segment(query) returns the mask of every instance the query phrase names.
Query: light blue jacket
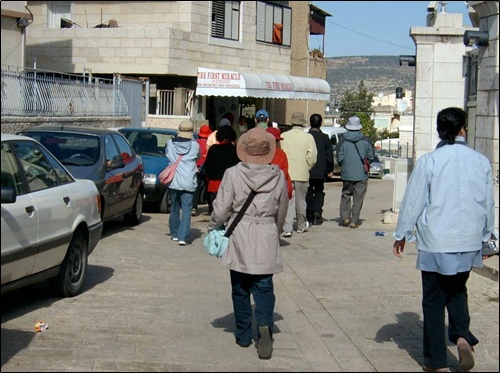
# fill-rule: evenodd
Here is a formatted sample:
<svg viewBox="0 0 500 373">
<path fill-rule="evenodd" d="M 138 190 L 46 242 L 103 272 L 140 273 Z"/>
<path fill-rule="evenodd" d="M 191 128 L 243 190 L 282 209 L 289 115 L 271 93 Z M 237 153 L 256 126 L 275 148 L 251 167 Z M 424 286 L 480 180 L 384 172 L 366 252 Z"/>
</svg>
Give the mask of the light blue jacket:
<svg viewBox="0 0 500 373">
<path fill-rule="evenodd" d="M 496 237 L 494 213 L 495 209 L 491 163 L 483 155 L 463 144 L 456 143 L 452 145 L 445 145 L 423 156 L 418 160 L 409 180 L 400 208 L 398 223 L 393 237 L 399 240 L 406 238 L 407 242 L 416 241 L 416 248 L 421 251 L 437 253 L 468 252 L 480 250 L 482 241 L 487 241 L 491 236 Z M 464 142 L 464 137 L 457 137 L 456 141 Z M 416 226 L 416 235 L 413 234 Z"/>
<path fill-rule="evenodd" d="M 177 167 L 174 178 L 169 186 L 169 189 L 179 190 L 191 192 L 195 192 L 197 185 L 197 179 L 196 175 L 197 169 L 196 162 L 201 156 L 199 144 L 195 141 L 178 137 L 176 137 L 171 139 L 167 142 L 165 152 L 167 157 L 171 163 L 175 162 L 181 154 L 183 157 Z"/>
</svg>

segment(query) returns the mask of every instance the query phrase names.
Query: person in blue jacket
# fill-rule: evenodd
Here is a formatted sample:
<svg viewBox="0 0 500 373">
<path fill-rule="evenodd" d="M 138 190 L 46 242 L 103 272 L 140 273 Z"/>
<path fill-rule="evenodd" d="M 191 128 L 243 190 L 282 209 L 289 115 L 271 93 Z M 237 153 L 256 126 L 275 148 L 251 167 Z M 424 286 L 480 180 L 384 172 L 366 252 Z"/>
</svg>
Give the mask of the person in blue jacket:
<svg viewBox="0 0 500 373">
<path fill-rule="evenodd" d="M 193 138 L 194 126 L 191 120 L 183 120 L 178 127 L 178 135 L 167 142 L 165 152 L 170 162 L 175 162 L 181 156 L 183 156 L 177 166 L 174 178 L 169 186 L 169 196 L 171 203 L 169 222 L 171 240 L 176 241 L 183 246 L 188 243 L 190 236 L 191 214 L 193 203 L 193 196 L 197 186 L 197 167 L 196 163 L 201 155 L 199 144 Z"/>
<path fill-rule="evenodd" d="M 347 130 L 341 140 L 337 145 L 336 155 L 338 163 L 341 167 L 341 178 L 343 183 L 340 204 L 340 226 L 348 226 L 351 228 L 357 228 L 360 224 L 360 215 L 367 189 L 369 175 L 364 170 L 364 165 L 363 160 L 367 159 L 370 164 L 374 160 L 375 156 L 372 144 L 368 140 L 361 132 L 362 126 L 360 118 L 355 115 L 349 118 L 345 128 Z"/>
<path fill-rule="evenodd" d="M 473 347 L 479 342 L 470 330 L 470 318 L 466 283 L 472 268 L 483 266 L 482 242 L 499 239 L 495 228 L 495 209 L 492 168 L 489 159 L 467 146 L 465 141 L 467 113 L 460 108 L 450 107 L 440 111 L 437 116 L 437 131 L 441 140 L 435 150 L 420 157 L 411 175 L 401 203 L 397 226 L 394 235 L 393 254 L 402 257 L 406 241 L 416 241 L 417 257 L 416 268 L 421 271 L 422 288 L 424 372 L 448 372 L 445 318 L 445 308 L 448 312 L 448 340 L 457 346 L 461 371 L 469 371 L 474 365 Z"/>
</svg>

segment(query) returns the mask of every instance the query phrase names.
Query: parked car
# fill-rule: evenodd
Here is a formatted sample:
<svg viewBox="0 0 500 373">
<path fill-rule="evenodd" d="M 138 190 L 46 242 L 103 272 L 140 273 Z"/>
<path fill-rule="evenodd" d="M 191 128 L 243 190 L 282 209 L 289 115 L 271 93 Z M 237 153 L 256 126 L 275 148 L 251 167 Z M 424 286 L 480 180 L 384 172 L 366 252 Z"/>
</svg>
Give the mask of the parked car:
<svg viewBox="0 0 500 373">
<path fill-rule="evenodd" d="M 325 126 L 321 126 L 320 129 L 323 133 L 327 134 L 331 141 L 333 147 L 334 157 L 334 169 L 333 174 L 336 176 L 340 176 L 341 168 L 336 159 L 336 147 L 342 137 L 347 130 L 343 127 Z M 308 132 L 312 128 L 309 126 L 303 128 L 304 132 Z"/>
<path fill-rule="evenodd" d="M 378 157 L 378 156 L 375 155 L 375 157 L 371 164 L 370 163 L 370 168 L 369 177 L 373 178 L 382 179 L 383 177 L 383 173 L 384 169 L 383 165 Z"/>
<path fill-rule="evenodd" d="M 127 127 L 122 127 L 117 130 L 124 135 L 137 153 L 143 158 L 145 172 L 144 177 L 145 195 L 144 202 L 150 204 L 157 211 L 164 213 L 168 213 L 170 209 L 170 201 L 168 197 L 168 185 L 161 184 L 159 180 L 159 173 L 171 163 L 165 154 L 165 147 L 168 140 L 177 135 L 177 130 L 164 128 L 143 127 L 139 128 Z M 199 204 L 207 204 L 206 194 L 203 189 L 200 196 Z M 193 137 L 196 138 L 197 134 Z"/>
<path fill-rule="evenodd" d="M 21 134 L 31 137 L 37 140 L 54 154 L 58 159 L 71 173 L 74 177 L 93 180 L 100 194 L 101 202 L 101 217 L 103 222 L 122 216 L 127 224 L 138 225 L 142 219 L 144 186 L 143 181 L 144 171 L 142 159 L 135 152 L 124 136 L 117 131 L 107 129 L 65 126 L 36 126 L 22 131 Z"/>
<path fill-rule="evenodd" d="M 101 237 L 103 226 L 100 215 L 99 193 L 96 186 L 92 181 L 75 179 L 53 155 L 38 142 L 31 138 L 17 135 L 1 134 L 1 294 L 37 282 L 48 279 L 59 295 L 72 297 L 80 293 L 87 273 L 88 257 L 93 251 Z"/>
<path fill-rule="evenodd" d="M 168 166 L 170 162 L 165 153 L 166 142 L 177 135 L 177 130 L 162 128 L 149 128 L 143 127 L 139 128 L 127 127 L 122 127 L 117 130 L 123 134 L 132 146 L 136 153 L 140 155 L 144 164 L 144 202 L 150 203 L 156 210 L 162 213 L 166 213 L 169 211 L 168 186 L 160 183 L 158 176 L 163 169 Z"/>
</svg>

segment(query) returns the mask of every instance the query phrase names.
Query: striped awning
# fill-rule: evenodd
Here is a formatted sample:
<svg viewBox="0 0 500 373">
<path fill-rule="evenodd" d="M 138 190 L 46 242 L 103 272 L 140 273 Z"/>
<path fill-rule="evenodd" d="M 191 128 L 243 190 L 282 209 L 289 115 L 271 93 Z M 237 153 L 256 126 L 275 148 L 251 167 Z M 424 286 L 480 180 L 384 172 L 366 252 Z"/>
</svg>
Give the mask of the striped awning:
<svg viewBox="0 0 500 373">
<path fill-rule="evenodd" d="M 328 82 L 321 79 L 275 74 L 245 72 L 243 73 L 232 71 L 198 68 L 196 95 L 201 96 L 255 97 L 262 98 L 297 99 L 326 101 L 330 101 L 330 94 L 331 90 Z"/>
</svg>

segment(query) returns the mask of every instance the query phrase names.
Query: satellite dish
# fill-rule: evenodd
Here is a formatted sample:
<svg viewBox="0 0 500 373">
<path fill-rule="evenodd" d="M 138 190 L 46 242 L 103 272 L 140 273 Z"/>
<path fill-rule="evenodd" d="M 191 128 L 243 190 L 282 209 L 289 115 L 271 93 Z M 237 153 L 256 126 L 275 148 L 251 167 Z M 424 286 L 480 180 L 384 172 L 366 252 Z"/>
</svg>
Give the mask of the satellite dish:
<svg viewBox="0 0 500 373">
<path fill-rule="evenodd" d="M 405 111 L 408 107 L 408 102 L 405 100 L 398 100 L 397 105 L 397 110 L 401 113 Z"/>
<path fill-rule="evenodd" d="M 378 95 L 379 99 L 382 99 L 384 97 L 384 93 L 380 92 Z"/>
</svg>

